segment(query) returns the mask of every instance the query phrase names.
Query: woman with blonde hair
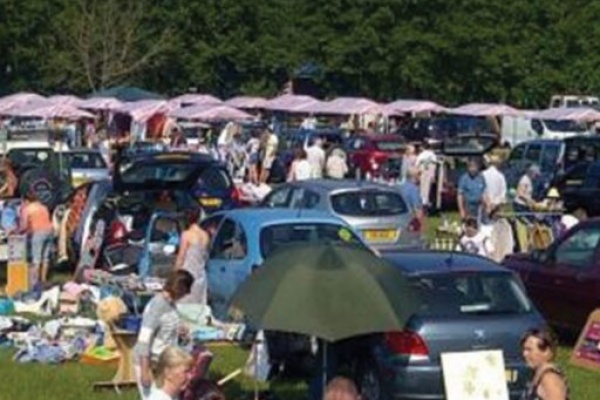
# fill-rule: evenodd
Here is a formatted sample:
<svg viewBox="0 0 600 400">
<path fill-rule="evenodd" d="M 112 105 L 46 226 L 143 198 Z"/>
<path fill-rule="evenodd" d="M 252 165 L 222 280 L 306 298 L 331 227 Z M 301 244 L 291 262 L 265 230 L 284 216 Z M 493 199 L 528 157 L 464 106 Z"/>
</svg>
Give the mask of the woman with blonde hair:
<svg viewBox="0 0 600 400">
<path fill-rule="evenodd" d="M 181 349 L 174 346 L 169 346 L 162 351 L 157 363 L 155 373 L 155 386 L 147 400 L 173 400 L 178 398 L 188 383 L 189 379 L 189 373 L 192 363 L 192 357 Z"/>
</svg>

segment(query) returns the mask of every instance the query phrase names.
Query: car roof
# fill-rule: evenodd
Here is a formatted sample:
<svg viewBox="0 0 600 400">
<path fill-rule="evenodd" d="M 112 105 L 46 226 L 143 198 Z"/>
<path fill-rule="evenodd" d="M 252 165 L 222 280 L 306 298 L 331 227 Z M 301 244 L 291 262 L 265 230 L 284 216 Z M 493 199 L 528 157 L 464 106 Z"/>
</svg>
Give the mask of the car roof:
<svg viewBox="0 0 600 400">
<path fill-rule="evenodd" d="M 240 222 L 246 227 L 256 232 L 262 227 L 272 225 L 295 222 L 318 223 L 327 223 L 338 224 L 347 227 L 349 226 L 342 220 L 325 211 L 276 208 L 242 208 L 223 211 L 211 215 L 222 215 L 236 220 Z"/>
<path fill-rule="evenodd" d="M 448 272 L 500 272 L 511 273 L 507 269 L 487 258 L 473 254 L 461 252 L 424 250 L 422 251 L 409 251 L 385 252 L 382 256 L 404 272 L 409 275 L 437 274 L 445 271 Z"/>
<path fill-rule="evenodd" d="M 80 153 L 88 153 L 101 154 L 101 152 L 100 151 L 95 149 L 81 148 L 73 148 L 75 149 L 70 149 L 63 152 L 61 152 L 67 154 Z"/>
<path fill-rule="evenodd" d="M 519 144 L 519 146 L 523 145 L 536 144 L 551 144 L 558 143 L 558 144 L 562 143 L 578 141 L 600 141 L 600 137 L 595 136 L 581 135 L 576 135 L 574 136 L 567 137 L 560 139 L 552 139 L 548 138 L 536 139 L 529 140 L 525 142 Z"/>
<path fill-rule="evenodd" d="M 406 140 L 400 135 L 396 134 L 360 134 L 354 137 L 359 138 L 366 138 L 373 141 L 390 141 L 395 140 L 402 141 Z"/>
<path fill-rule="evenodd" d="M 309 188 L 323 192 L 328 192 L 348 190 L 362 189 L 398 191 L 398 187 L 393 186 L 381 183 L 348 179 L 311 179 L 309 180 L 304 180 L 283 184 L 280 186 L 290 185 L 296 187 L 302 187 Z"/>
</svg>

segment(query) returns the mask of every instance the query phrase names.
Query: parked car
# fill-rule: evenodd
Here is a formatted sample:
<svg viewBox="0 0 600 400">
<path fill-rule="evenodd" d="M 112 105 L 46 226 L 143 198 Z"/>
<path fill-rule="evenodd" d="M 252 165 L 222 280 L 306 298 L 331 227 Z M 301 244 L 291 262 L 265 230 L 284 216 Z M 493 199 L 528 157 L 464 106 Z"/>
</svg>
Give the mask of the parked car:
<svg viewBox="0 0 600 400">
<path fill-rule="evenodd" d="M 326 241 L 366 247 L 358 235 L 343 221 L 325 212 L 313 210 L 300 211 L 296 210 L 235 209 L 216 213 L 203 220 L 200 225 L 209 232 L 213 238 L 207 266 L 209 300 L 216 315 L 224 315 L 228 303 L 238 286 L 273 252 L 283 247 L 300 243 L 320 243 Z"/>
<path fill-rule="evenodd" d="M 379 250 L 396 250 L 400 248 L 424 248 L 423 232 L 414 228 L 415 224 L 411 223 L 412 218 L 398 187 L 372 182 L 349 180 L 334 180 L 320 179 L 286 183 L 278 186 L 266 196 L 260 206 L 269 208 L 309 209 L 325 211 L 340 218 L 355 229 L 366 243 Z"/>
<path fill-rule="evenodd" d="M 358 173 L 363 177 L 367 176 L 388 179 L 396 179 L 400 177 L 402 162 L 402 158 L 406 145 L 406 141 L 401 135 L 376 135 L 357 135 L 352 137 L 347 140 L 344 146 L 348 155 L 348 159 L 352 178 Z"/>
<path fill-rule="evenodd" d="M 391 398 L 414 399 L 446 399 L 440 355 L 449 352 L 465 352 L 485 350 L 499 350 L 503 352 L 508 387 L 511 400 L 519 399 L 529 377 L 529 369 L 521 356 L 520 337 L 527 329 L 544 326 L 545 322 L 529 299 L 517 275 L 490 260 L 474 255 L 459 253 L 426 251 L 389 253 L 384 255 L 407 276 L 423 300 L 423 307 L 409 319 L 403 330 L 356 339 L 344 344 L 353 350 L 340 352 L 341 356 L 352 354 L 351 359 L 343 359 L 339 362 L 354 364 L 355 379 L 361 390 L 362 397 L 367 400 Z"/>
<path fill-rule="evenodd" d="M 109 243 L 117 240 L 110 235 L 123 234 L 120 229 L 110 229 L 111 223 L 117 221 L 125 225 L 125 230 L 130 234 L 145 230 L 156 212 L 165 212 L 176 213 L 191 207 L 201 207 L 206 214 L 236 206 L 234 186 L 228 172 L 222 164 L 206 155 L 181 152 L 169 152 L 144 155 L 124 164 L 117 163 L 112 181 L 107 179 L 90 182 L 79 187 L 71 195 L 62 210 L 71 209 L 66 233 L 74 253 L 72 259 L 77 259 L 78 252 L 91 234 L 97 221 L 102 218 L 109 227 L 105 240 Z"/>
<path fill-rule="evenodd" d="M 75 187 L 79 186 L 84 183 L 95 180 L 106 179 L 110 177 L 110 172 L 107 164 L 99 151 L 87 149 L 77 149 L 62 153 L 71 170 L 72 180 L 72 186 Z"/>
<path fill-rule="evenodd" d="M 548 249 L 507 256 L 503 262 L 504 266 L 518 273 L 524 283 L 531 298 L 544 316 L 551 324 L 577 332 L 581 330 L 589 314 L 600 305 L 600 219 L 592 219 L 578 224 L 556 240 Z"/>
<path fill-rule="evenodd" d="M 534 191 L 534 197 L 538 198 L 542 197 L 550 186 L 559 179 L 564 173 L 575 165 L 582 162 L 591 162 L 600 159 L 600 137 L 594 136 L 574 136 L 563 139 L 542 139 L 525 142 L 513 148 L 507 160 L 502 167 L 509 188 L 516 188 L 519 180 L 530 165 L 535 164 L 540 167 L 542 175 L 537 187 Z"/>
<path fill-rule="evenodd" d="M 577 164 L 568 170 L 562 175 L 557 178 L 553 186 L 557 188 L 564 203 L 564 207 L 567 212 L 571 212 L 578 208 L 583 208 L 586 212 L 588 216 L 600 216 L 600 161 L 594 162 L 584 162 Z"/>
</svg>

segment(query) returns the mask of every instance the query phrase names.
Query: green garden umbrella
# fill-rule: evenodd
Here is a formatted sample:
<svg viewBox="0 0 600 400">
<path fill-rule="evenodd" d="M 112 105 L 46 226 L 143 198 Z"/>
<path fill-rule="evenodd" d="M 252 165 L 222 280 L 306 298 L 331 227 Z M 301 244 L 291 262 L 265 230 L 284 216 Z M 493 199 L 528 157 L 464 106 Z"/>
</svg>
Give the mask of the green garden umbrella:
<svg viewBox="0 0 600 400">
<path fill-rule="evenodd" d="M 246 318 L 260 329 L 303 334 L 320 338 L 330 342 L 365 334 L 398 330 L 402 330 L 407 319 L 420 306 L 420 301 L 401 272 L 388 262 L 361 248 L 331 244 L 319 244 L 290 247 L 272 255 L 238 289 L 232 299 L 232 310 L 241 311 Z"/>
</svg>

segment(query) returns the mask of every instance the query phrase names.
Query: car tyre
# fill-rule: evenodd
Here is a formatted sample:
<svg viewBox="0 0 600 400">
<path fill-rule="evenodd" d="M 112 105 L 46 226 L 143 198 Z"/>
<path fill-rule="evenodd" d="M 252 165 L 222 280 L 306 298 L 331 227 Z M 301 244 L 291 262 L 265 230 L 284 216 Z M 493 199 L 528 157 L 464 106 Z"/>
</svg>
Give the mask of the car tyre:
<svg viewBox="0 0 600 400">
<path fill-rule="evenodd" d="M 41 202 L 51 209 L 52 209 L 57 205 L 60 200 L 60 183 L 56 176 L 46 170 L 38 168 L 28 170 L 21 175 L 19 185 L 19 192 L 23 195 L 30 192 L 35 193 Z"/>
<path fill-rule="evenodd" d="M 387 389 L 383 380 L 379 369 L 376 364 L 372 359 L 368 358 L 360 362 L 356 369 L 355 381 L 361 394 L 361 398 L 364 400 L 386 400 L 390 399 Z"/>
</svg>

